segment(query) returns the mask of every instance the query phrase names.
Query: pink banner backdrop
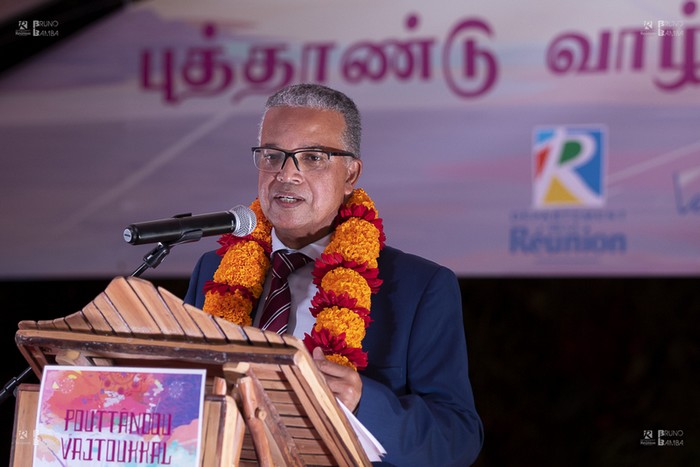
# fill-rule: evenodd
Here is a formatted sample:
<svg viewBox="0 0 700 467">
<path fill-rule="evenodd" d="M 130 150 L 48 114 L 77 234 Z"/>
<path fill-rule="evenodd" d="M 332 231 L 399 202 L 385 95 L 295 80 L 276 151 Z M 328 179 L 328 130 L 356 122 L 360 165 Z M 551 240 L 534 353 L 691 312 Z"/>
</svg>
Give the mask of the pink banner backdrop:
<svg viewBox="0 0 700 467">
<path fill-rule="evenodd" d="M 462 276 L 565 275 L 694 275 L 700 273 L 700 7 L 696 0 L 597 1 L 574 4 L 548 0 L 527 6 L 484 1 L 429 4 L 420 1 L 344 2 L 215 1 L 191 2 L 158 0 L 131 5 L 0 77 L 0 139 L 2 146 L 0 214 L 3 218 L 0 275 L 5 278 L 125 275 L 135 270 L 150 247 L 127 245 L 121 231 L 129 224 L 187 212 L 206 213 L 250 203 L 255 196 L 257 175 L 248 149 L 255 144 L 264 97 L 285 84 L 312 81 L 339 88 L 356 100 L 364 115 L 362 186 L 372 195 L 385 222 L 388 243 L 445 264 Z M 176 249 L 152 275 L 187 275 L 200 253 L 217 247 L 212 237 Z M 45 35 L 62 27 L 50 18 L 27 18 L 27 26 Z M 17 34 L 16 47 L 39 38 Z"/>
</svg>

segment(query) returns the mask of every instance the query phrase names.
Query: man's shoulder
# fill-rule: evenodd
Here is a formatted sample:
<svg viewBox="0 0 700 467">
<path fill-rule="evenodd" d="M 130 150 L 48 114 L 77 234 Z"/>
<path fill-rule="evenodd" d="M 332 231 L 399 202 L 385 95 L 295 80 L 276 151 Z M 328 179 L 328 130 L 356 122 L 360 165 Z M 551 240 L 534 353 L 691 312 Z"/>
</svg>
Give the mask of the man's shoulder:
<svg viewBox="0 0 700 467">
<path fill-rule="evenodd" d="M 220 262 L 222 257 L 218 254 L 216 250 L 212 250 L 205 253 L 201 256 L 200 261 L 209 263 L 210 262 Z"/>
<path fill-rule="evenodd" d="M 392 271 L 392 273 L 428 275 L 434 275 L 439 271 L 445 273 L 454 274 L 450 269 L 435 262 L 415 254 L 405 252 L 401 250 L 387 245 L 381 250 L 378 261 L 380 276 L 382 271 Z"/>
<path fill-rule="evenodd" d="M 391 261 L 412 264 L 419 266 L 431 268 L 440 268 L 442 266 L 435 262 L 415 254 L 405 252 L 397 248 L 387 245 L 380 251 L 379 261 Z"/>
<path fill-rule="evenodd" d="M 221 263 L 222 257 L 214 250 L 202 254 L 198 261 L 193 272 L 193 277 L 197 277 L 201 280 L 207 280 L 211 279 Z"/>
</svg>

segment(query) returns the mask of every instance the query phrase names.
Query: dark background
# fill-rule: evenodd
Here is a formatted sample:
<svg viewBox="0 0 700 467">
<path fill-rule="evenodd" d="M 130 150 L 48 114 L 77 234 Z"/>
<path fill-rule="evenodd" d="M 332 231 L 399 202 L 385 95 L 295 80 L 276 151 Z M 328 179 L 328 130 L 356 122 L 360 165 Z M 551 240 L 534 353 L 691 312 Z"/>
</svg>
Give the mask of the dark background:
<svg viewBox="0 0 700 467">
<path fill-rule="evenodd" d="M 465 325 L 470 355 L 470 372 L 478 410 L 485 424 L 486 442 L 476 466 L 698 466 L 700 461 L 698 437 L 700 433 L 700 299 L 698 278 L 469 278 L 460 280 L 463 296 Z M 3 344 L 2 384 L 28 367 L 13 341 L 20 319 L 50 319 L 69 315 L 86 305 L 106 287 L 110 280 L 84 280 L 0 282 L 0 294 L 4 304 L 0 339 Z M 643 430 L 683 430 L 683 447 L 640 446 Z M 9 459 L 15 400 L 11 397 L 1 407 L 0 458 Z M 179 278 L 152 280 L 179 296 L 184 296 L 188 280 Z"/>
</svg>

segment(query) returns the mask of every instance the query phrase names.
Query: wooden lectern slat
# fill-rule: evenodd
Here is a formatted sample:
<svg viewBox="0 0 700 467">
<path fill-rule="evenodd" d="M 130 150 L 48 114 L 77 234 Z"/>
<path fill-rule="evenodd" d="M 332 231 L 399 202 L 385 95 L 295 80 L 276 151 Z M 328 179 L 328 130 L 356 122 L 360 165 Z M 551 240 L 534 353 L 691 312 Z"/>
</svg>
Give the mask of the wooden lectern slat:
<svg viewBox="0 0 700 467">
<path fill-rule="evenodd" d="M 131 330 L 122 316 L 109 299 L 106 291 L 96 297 L 94 301 L 92 302 L 99 311 L 115 335 L 132 335 Z M 107 289 L 108 291 L 111 285 L 118 286 L 119 284 L 113 281 Z"/>
<path fill-rule="evenodd" d="M 161 334 L 169 336 L 179 336 L 183 335 L 183 331 L 182 327 L 166 303 L 160 295 L 154 292 L 152 283 L 147 282 L 133 281 L 128 284 L 134 291 L 142 302 L 159 330 Z"/>
<path fill-rule="evenodd" d="M 10 466 L 17 467 L 31 466 L 33 454 L 33 436 L 35 428 L 39 398 L 39 385 L 25 384 L 21 384 L 17 389 L 15 415 L 15 422 L 13 427 L 12 448 L 10 462 Z"/>
<path fill-rule="evenodd" d="M 155 288 L 150 282 L 135 278 L 115 278 L 104 291 L 77 313 L 56 320 L 19 322 L 16 338 L 17 345 L 39 378 L 45 365 L 61 363 L 163 368 L 206 368 L 208 380 L 215 381 L 205 401 L 204 433 L 202 465 L 219 467 L 237 465 L 321 465 L 366 466 L 370 464 L 345 416 L 305 347 L 297 338 L 264 332 L 254 327 L 241 327 L 185 304 L 168 291 Z M 26 426 L 28 414 L 36 416 L 36 398 L 23 393 L 18 402 L 15 430 L 20 420 Z M 27 465 L 26 446 L 14 445 L 12 467 Z"/>
<path fill-rule="evenodd" d="M 204 335 L 192 317 L 190 311 L 185 307 L 187 306 L 184 302 L 168 292 L 161 290 L 161 295 L 166 303 L 170 312 L 183 330 L 183 335 L 191 339 L 199 339 L 206 340 Z"/>
<path fill-rule="evenodd" d="M 93 328 L 92 327 L 85 317 L 83 313 L 79 312 L 69 316 L 64 319 L 70 330 L 81 332 L 92 332 Z"/>
<path fill-rule="evenodd" d="M 147 335 L 151 334 L 155 331 L 163 333 L 153 318 L 149 310 L 125 278 L 117 278 L 112 282 L 115 282 L 116 287 L 110 287 L 104 292 L 107 299 L 114 308 L 115 312 L 122 318 L 129 333 L 136 335 Z"/>
<path fill-rule="evenodd" d="M 85 318 L 92 328 L 94 333 L 110 334 L 115 332 L 114 330 L 101 312 L 97 307 L 95 303 L 91 302 L 81 310 Z M 22 325 L 29 322 L 25 321 L 20 323 L 20 329 L 22 329 Z"/>
</svg>

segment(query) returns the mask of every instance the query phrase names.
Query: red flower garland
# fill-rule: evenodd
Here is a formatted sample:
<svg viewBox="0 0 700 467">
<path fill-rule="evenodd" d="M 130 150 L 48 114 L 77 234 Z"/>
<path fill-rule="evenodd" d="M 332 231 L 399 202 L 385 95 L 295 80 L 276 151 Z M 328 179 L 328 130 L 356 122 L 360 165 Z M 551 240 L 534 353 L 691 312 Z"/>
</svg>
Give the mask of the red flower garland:
<svg viewBox="0 0 700 467">
<path fill-rule="evenodd" d="M 363 190 L 356 188 L 346 204 L 341 207 L 334 223 L 335 228 L 329 244 L 314 266 L 313 283 L 319 288 L 312 300 L 311 313 L 317 320 L 310 334 L 305 334 L 304 343 L 309 350 L 320 346 L 329 360 L 357 369 L 365 369 L 368 361 L 367 353 L 360 346 L 370 322 L 370 295 L 377 292 L 382 282 L 378 277 L 377 257 L 385 242 L 383 226 L 372 201 Z M 222 247 L 216 252 L 224 257 L 212 280 L 205 285 L 205 303 L 204 310 L 216 316 L 220 316 L 240 325 L 251 325 L 250 315 L 254 301 L 260 297 L 265 276 L 270 265 L 271 241 L 270 234 L 272 227 L 263 214 L 257 199 L 251 206 L 258 219 L 258 227 L 248 236 L 240 238 L 227 233 L 218 240 Z"/>
</svg>

